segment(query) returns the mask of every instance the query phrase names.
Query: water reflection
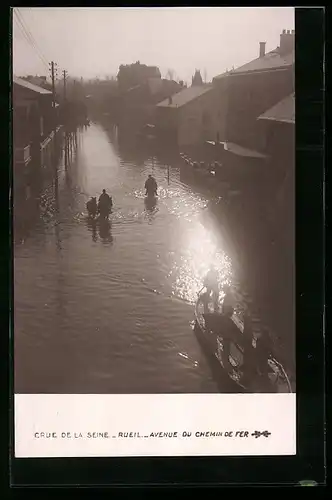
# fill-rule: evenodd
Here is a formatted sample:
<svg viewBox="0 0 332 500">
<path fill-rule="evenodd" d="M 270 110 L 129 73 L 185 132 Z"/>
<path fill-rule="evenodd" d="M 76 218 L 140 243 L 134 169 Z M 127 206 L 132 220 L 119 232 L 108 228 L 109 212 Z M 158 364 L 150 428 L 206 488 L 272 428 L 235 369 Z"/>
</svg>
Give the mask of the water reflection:
<svg viewBox="0 0 332 500">
<path fill-rule="evenodd" d="M 92 239 L 95 243 L 98 239 L 97 230 L 97 221 L 88 217 L 86 220 L 88 229 L 91 233 L 92 235 Z"/>
<path fill-rule="evenodd" d="M 173 294 L 193 303 L 197 298 L 198 293 L 202 290 L 204 278 L 212 264 L 217 270 L 221 287 L 227 283 L 231 283 L 232 279 L 232 262 L 228 255 L 221 249 L 213 233 L 196 221 L 192 227 L 192 231 L 188 232 L 184 244 L 184 251 L 178 260 L 174 262 L 172 269 L 169 275 L 173 277 Z"/>
<path fill-rule="evenodd" d="M 113 244 L 113 237 L 111 231 L 112 228 L 111 221 L 107 220 L 103 220 L 87 218 L 86 221 L 88 229 L 92 236 L 92 240 L 97 243 L 99 237 L 102 243 L 107 244 Z"/>
<path fill-rule="evenodd" d="M 113 242 L 113 238 L 111 232 L 111 223 L 110 221 L 106 219 L 107 220 L 100 220 L 99 223 L 99 236 L 103 243 L 111 243 Z"/>
<path fill-rule="evenodd" d="M 152 212 L 155 208 L 157 204 L 158 199 L 156 198 L 158 197 L 146 196 L 144 200 L 145 207 L 147 211 Z"/>
<path fill-rule="evenodd" d="M 149 224 L 152 224 L 153 221 L 157 212 L 158 212 L 158 198 L 156 197 L 152 197 L 146 196 L 144 199 L 144 206 L 145 208 L 144 213 L 145 217 L 148 221 Z"/>
</svg>

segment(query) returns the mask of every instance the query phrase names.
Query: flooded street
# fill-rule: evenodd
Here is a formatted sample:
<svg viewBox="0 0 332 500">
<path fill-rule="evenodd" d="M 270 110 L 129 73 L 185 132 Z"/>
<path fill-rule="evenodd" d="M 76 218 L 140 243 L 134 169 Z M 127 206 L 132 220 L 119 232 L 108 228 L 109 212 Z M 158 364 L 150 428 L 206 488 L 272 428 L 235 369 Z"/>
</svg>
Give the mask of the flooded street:
<svg viewBox="0 0 332 500">
<path fill-rule="evenodd" d="M 78 133 L 77 155 L 67 170 L 60 164 L 57 198 L 53 186 L 45 186 L 41 199 L 38 219 L 25 239 L 15 245 L 15 392 L 91 393 L 217 392 L 218 389 L 192 329 L 194 314 L 193 304 L 202 286 L 202 280 L 212 262 L 218 267 L 221 284 L 231 282 L 236 285 L 235 255 L 230 255 L 221 231 L 206 223 L 207 199 L 181 180 L 180 165 L 173 164 L 169 169 L 161 160 L 136 157 L 119 149 L 116 133 L 109 133 L 96 123 Z M 90 196 L 99 196 L 104 187 L 113 198 L 113 212 L 107 225 L 92 224 L 87 221 L 85 205 Z M 151 172 L 159 185 L 159 198 L 156 206 L 147 206 L 144 197 L 144 182 Z"/>
</svg>

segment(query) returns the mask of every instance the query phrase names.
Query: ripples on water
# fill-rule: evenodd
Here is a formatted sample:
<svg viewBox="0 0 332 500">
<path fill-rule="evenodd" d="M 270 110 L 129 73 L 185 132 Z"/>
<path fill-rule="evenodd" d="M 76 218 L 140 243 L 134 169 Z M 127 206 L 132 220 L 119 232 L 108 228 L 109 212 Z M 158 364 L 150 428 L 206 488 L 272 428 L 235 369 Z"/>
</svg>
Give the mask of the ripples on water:
<svg viewBox="0 0 332 500">
<path fill-rule="evenodd" d="M 67 171 L 60 165 L 57 200 L 54 195 L 54 186 L 45 187 L 40 202 L 40 217 L 30 236 L 15 248 L 15 357 L 16 391 L 21 392 L 213 392 L 217 389 L 192 331 L 193 304 L 202 285 L 202 280 L 212 262 L 217 267 L 221 284 L 233 281 L 232 260 L 223 247 L 221 234 L 203 224 L 207 201 L 182 182 L 176 165 L 169 170 L 169 182 L 165 163 L 150 160 L 126 161 L 101 127 L 94 125 L 80 136 L 77 158 Z M 98 196 L 104 187 L 113 196 L 114 210 L 109 223 L 100 224 L 86 221 L 85 204 L 89 196 Z M 144 183 L 149 172 L 155 176 L 160 188 L 156 206 L 147 206 L 144 194 Z"/>
</svg>

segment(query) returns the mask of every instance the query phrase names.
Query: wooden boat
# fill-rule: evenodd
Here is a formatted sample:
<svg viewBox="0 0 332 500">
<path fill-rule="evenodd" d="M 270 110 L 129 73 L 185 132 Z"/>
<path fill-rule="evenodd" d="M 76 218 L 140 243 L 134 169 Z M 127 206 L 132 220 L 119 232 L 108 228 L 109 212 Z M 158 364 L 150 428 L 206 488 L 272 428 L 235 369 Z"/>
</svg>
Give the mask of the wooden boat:
<svg viewBox="0 0 332 500">
<path fill-rule="evenodd" d="M 224 374 L 226 374 L 231 384 L 234 385 L 234 392 L 259 393 L 289 393 L 293 392 L 289 379 L 285 370 L 280 362 L 271 355 L 267 356 L 266 363 L 267 368 L 263 373 L 251 362 L 249 371 L 249 365 L 245 363 L 246 359 L 245 353 L 241 339 L 245 340 L 243 332 L 243 323 L 234 313 L 231 320 L 237 332 L 234 338 L 236 340 L 230 340 L 230 354 L 227 360 L 224 351 L 224 339 L 220 333 L 216 334 L 207 327 L 204 316 L 207 317 L 206 312 L 206 304 L 204 304 L 205 293 L 200 293 L 195 306 L 195 316 L 196 318 L 194 331 L 198 340 L 208 355 L 217 360 L 220 368 Z M 251 360 L 255 358 L 255 350 L 257 346 L 257 339 L 253 336 L 250 356 Z M 209 311 L 211 312 L 212 305 L 209 301 L 208 306 Z"/>
</svg>

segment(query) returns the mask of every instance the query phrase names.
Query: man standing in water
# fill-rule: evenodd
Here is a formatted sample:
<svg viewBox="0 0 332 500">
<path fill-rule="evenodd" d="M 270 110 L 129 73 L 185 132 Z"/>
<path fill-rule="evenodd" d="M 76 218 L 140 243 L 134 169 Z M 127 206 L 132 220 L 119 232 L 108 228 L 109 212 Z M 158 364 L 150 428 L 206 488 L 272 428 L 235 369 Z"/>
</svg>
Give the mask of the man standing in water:
<svg viewBox="0 0 332 500">
<path fill-rule="evenodd" d="M 207 289 L 206 294 L 207 300 L 208 302 L 211 295 L 212 292 L 213 306 L 215 312 L 219 311 L 218 310 L 219 290 L 218 276 L 218 272 L 213 265 L 211 265 L 207 274 L 204 281 L 204 285 Z"/>
<path fill-rule="evenodd" d="M 232 316 L 234 311 L 235 305 L 235 300 L 232 289 L 231 289 L 230 285 L 226 284 L 223 288 L 225 295 L 223 302 L 222 309 L 222 313 L 227 316 L 230 317 Z"/>
<path fill-rule="evenodd" d="M 112 198 L 107 194 L 105 189 L 103 189 L 102 193 L 99 198 L 98 205 L 98 209 L 101 216 L 104 217 L 108 216 L 111 211 L 113 205 L 112 200 Z"/>
<path fill-rule="evenodd" d="M 145 183 L 145 184 L 146 195 L 150 195 L 156 196 L 157 194 L 157 183 L 153 176 L 150 173 Z"/>
</svg>

